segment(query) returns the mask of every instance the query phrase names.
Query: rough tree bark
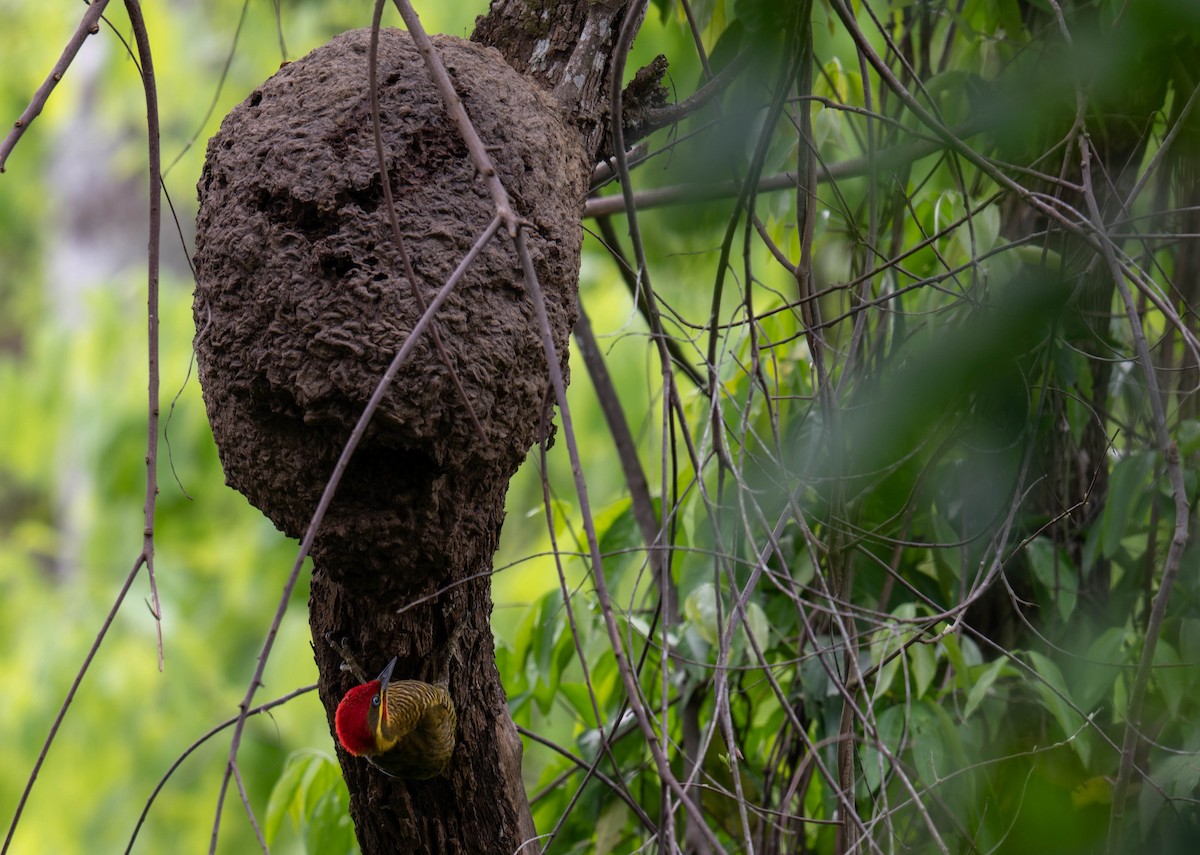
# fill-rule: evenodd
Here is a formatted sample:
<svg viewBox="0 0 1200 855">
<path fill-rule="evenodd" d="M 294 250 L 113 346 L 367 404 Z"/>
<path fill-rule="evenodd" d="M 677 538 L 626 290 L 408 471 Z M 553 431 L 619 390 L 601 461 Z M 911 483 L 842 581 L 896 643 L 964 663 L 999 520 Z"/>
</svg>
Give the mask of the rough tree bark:
<svg viewBox="0 0 1200 855">
<path fill-rule="evenodd" d="M 520 770 L 521 748 L 497 673 L 490 627 L 490 572 L 503 518 L 507 483 L 532 444 L 547 437 L 552 394 L 532 308 L 510 240 L 497 238 L 486 248 L 436 318 L 446 358 L 427 335 L 401 370 L 353 458 L 314 545 L 310 613 L 322 700 L 330 717 L 353 680 L 323 637 L 332 632 L 371 671 L 399 655 L 394 677 L 447 681 L 458 712 L 458 745 L 448 771 L 432 781 L 404 783 L 339 750 L 362 852 L 532 853 L 537 846 Z M 277 73 L 229 115 L 208 148 L 197 227 L 196 347 L 206 404 L 228 481 L 291 536 L 303 535 L 340 450 L 388 364 L 420 316 L 390 231 L 374 144 L 367 85 L 369 32 L 349 32 Z M 531 4 L 498 0 L 477 27 L 475 43 L 440 36 L 435 44 L 521 218 L 529 223 L 527 233 L 564 369 L 568 337 L 575 320 L 583 200 L 604 128 L 609 57 L 624 15 L 625 1 L 553 3 L 545 16 Z M 407 33 L 383 32 L 379 58 L 380 108 L 388 171 L 404 240 L 427 303 L 496 213 Z M 485 435 L 481 438 L 450 372 L 456 373 Z"/>
</svg>

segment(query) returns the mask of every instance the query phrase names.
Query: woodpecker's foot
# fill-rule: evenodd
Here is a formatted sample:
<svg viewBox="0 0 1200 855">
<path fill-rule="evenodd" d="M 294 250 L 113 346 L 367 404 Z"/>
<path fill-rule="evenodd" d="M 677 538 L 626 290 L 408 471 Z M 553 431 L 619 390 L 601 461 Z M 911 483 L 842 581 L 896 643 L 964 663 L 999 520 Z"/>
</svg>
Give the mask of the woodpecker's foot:
<svg viewBox="0 0 1200 855">
<path fill-rule="evenodd" d="M 341 657 L 343 661 L 341 666 L 342 670 L 347 670 L 351 671 L 360 683 L 368 682 L 369 678 L 346 647 L 347 639 L 343 638 L 341 643 L 335 641 L 332 632 L 326 632 L 325 638 L 330 647 Z"/>
</svg>

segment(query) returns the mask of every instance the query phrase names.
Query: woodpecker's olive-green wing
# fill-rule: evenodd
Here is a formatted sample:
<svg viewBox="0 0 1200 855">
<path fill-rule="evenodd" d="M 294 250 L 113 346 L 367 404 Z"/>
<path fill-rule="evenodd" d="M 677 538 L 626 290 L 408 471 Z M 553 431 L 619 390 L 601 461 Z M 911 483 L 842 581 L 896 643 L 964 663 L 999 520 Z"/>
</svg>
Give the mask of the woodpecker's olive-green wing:
<svg viewBox="0 0 1200 855">
<path fill-rule="evenodd" d="M 404 680 L 389 683 L 386 690 L 385 713 L 380 719 L 377 739 L 380 751 L 371 758 L 372 762 L 389 774 L 408 779 L 424 779 L 433 777 L 441 772 L 449 761 L 455 746 L 456 716 L 452 700 L 444 687 L 419 681 Z"/>
</svg>

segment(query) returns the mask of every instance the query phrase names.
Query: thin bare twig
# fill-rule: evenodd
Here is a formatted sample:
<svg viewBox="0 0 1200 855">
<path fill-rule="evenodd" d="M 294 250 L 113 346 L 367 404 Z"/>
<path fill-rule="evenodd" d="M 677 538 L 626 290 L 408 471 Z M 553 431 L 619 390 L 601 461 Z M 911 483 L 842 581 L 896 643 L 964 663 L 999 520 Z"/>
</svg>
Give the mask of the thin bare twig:
<svg viewBox="0 0 1200 855">
<path fill-rule="evenodd" d="M 15 831 L 23 812 L 26 803 L 53 741 L 84 677 L 91 665 L 129 590 L 145 562 L 143 556 L 139 556 L 128 574 L 68 691 L 67 695 L 55 718 L 22 793 L 2 847 L 0 847 L 0 855 L 8 853 Z"/>
<path fill-rule="evenodd" d="M 125 855 L 129 855 L 133 848 L 138 834 L 144 823 L 155 800 L 173 774 L 191 754 L 220 732 L 237 723 L 239 716 L 233 716 L 212 728 L 187 747 L 175 760 L 164 774 L 148 798 L 139 817 L 125 851 Z M 249 712 L 250 716 L 257 715 L 282 705 L 299 696 L 315 691 L 318 684 L 312 684 L 293 691 L 276 699 L 256 707 Z"/>
<path fill-rule="evenodd" d="M 548 848 L 560 832 L 593 773 L 602 778 L 604 774 L 597 770 L 602 757 L 607 758 L 619 776 L 620 766 L 612 752 L 611 742 L 622 721 L 623 711 L 614 718 L 611 730 L 605 735 L 600 704 L 596 697 L 584 646 L 576 620 L 562 562 L 562 553 L 558 548 L 550 496 L 550 487 L 546 472 L 546 459 L 547 443 L 543 440 L 539 445 L 542 475 L 543 505 L 545 512 L 552 556 L 554 560 L 560 587 L 563 606 L 566 613 L 584 684 L 587 688 L 592 711 L 600 731 L 600 751 L 592 764 L 585 766 L 585 777 L 545 839 L 543 848 Z M 640 808 L 637 813 L 644 824 L 652 833 L 657 833 L 654 824 Z M 626 793 L 622 782 L 621 798 L 626 798 Z"/>
<path fill-rule="evenodd" d="M 584 770 L 586 775 L 593 776 L 607 787 L 635 813 L 652 834 L 658 833 L 652 821 L 640 804 L 629 794 L 628 789 L 623 783 L 606 775 L 597 769 L 594 763 L 590 764 L 553 741 L 538 733 L 530 730 L 518 724 L 516 727 L 519 734 L 552 750 L 572 762 L 578 768 Z M 546 840 L 547 846 L 554 835 L 550 834 Z M 581 793 L 587 778 L 579 788 Z"/>
<path fill-rule="evenodd" d="M 585 205 L 584 217 L 595 217 L 626 212 L 632 207 L 641 210 L 665 206 L 733 198 L 741 192 L 742 182 L 721 181 L 704 184 L 683 184 L 606 196 L 591 197 Z M 877 151 L 873 157 L 861 156 L 830 164 L 817 166 L 817 182 L 824 183 L 898 169 L 946 148 L 946 143 L 940 140 L 916 140 Z M 783 172 L 760 177 L 755 188 L 758 193 L 795 189 L 799 179 L 795 172 Z M 981 131 L 980 124 L 957 126 L 952 132 L 959 137 L 968 137 Z M 622 180 L 622 188 L 629 182 Z"/>
<path fill-rule="evenodd" d="M 613 259 L 619 273 L 638 309 L 652 329 L 662 326 L 661 316 L 656 318 L 651 309 L 650 296 L 625 256 L 612 223 L 611 216 L 598 216 L 597 222 L 604 247 Z M 706 391 L 705 379 L 688 359 L 678 338 L 657 334 L 656 339 L 663 341 L 670 356 L 672 364 L 687 377 L 698 390 Z"/>
<path fill-rule="evenodd" d="M 243 779 L 240 770 L 240 765 L 235 765 L 233 771 L 235 781 L 249 820 L 254 831 L 262 852 L 266 855 L 269 855 L 269 849 L 266 842 L 251 806 L 248 794 L 245 788 Z"/>
<path fill-rule="evenodd" d="M 586 367 L 611 436 L 617 448 L 617 454 L 630 496 L 632 511 L 646 545 L 649 559 L 657 581 L 662 573 L 666 553 L 665 544 L 660 543 L 663 533 L 658 513 L 654 509 L 647 479 L 638 455 L 637 446 L 626 419 L 611 376 L 601 354 L 585 308 L 580 303 L 578 320 L 575 326 L 575 338 L 578 349 Z M 678 597 L 667 574 L 668 590 L 661 592 L 665 608 L 676 610 Z"/>
<path fill-rule="evenodd" d="M 78 27 L 67 43 L 62 54 L 53 67 L 49 75 L 35 93 L 30 103 L 14 124 L 12 129 L 0 144 L 0 173 L 5 172 L 8 156 L 29 126 L 41 112 L 53 91 L 66 72 L 87 37 L 96 34 L 99 30 L 99 21 L 109 0 L 96 0 L 87 7 Z"/>
<path fill-rule="evenodd" d="M 162 194 L 160 132 L 156 84 L 148 32 L 137 0 L 125 0 L 136 43 L 147 108 L 149 220 L 147 303 L 148 394 L 146 481 L 143 515 L 143 552 L 146 562 L 156 628 L 159 671 L 163 670 L 162 612 L 154 565 L 154 540 L 156 500 L 158 495 L 157 470 L 160 407 L 159 400 L 160 377 L 159 362 L 159 281 L 161 246 L 161 202 Z"/>
</svg>

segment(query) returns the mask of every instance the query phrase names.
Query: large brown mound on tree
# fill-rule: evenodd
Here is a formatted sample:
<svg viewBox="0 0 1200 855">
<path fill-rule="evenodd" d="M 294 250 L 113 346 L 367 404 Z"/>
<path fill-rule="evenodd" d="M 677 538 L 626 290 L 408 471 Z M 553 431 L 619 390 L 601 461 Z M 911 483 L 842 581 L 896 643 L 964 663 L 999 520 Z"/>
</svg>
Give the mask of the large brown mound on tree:
<svg viewBox="0 0 1200 855">
<path fill-rule="evenodd" d="M 195 342 L 206 405 L 228 481 L 291 536 L 301 536 L 347 436 L 381 376 L 420 315 L 389 228 L 374 143 L 368 92 L 369 30 L 350 31 L 278 72 L 229 115 L 210 144 L 202 177 L 196 243 Z M 437 316 L 437 328 L 488 440 L 481 442 L 444 361 L 426 333 L 385 398 L 327 516 L 317 549 L 352 545 L 368 532 L 372 550 L 401 542 L 414 531 L 440 531 L 445 540 L 414 552 L 410 540 L 398 573 L 452 563 L 453 544 L 498 520 L 480 520 L 461 509 L 498 498 L 463 492 L 501 493 L 531 444 L 541 438 L 547 374 L 532 307 L 511 242 L 500 236 L 489 245 Z M 487 48 L 446 36 L 434 42 L 518 212 L 531 226 L 527 233 L 564 367 L 569 332 L 575 318 L 586 160 L 577 133 L 565 128 L 548 96 Z M 387 165 L 404 240 L 427 303 L 491 220 L 495 208 L 407 33 L 383 30 L 379 50 L 380 108 Z"/>
</svg>

